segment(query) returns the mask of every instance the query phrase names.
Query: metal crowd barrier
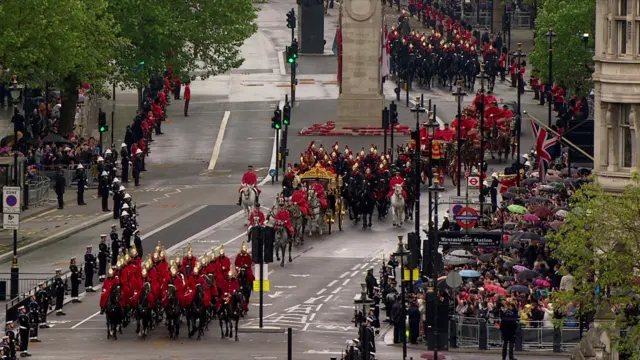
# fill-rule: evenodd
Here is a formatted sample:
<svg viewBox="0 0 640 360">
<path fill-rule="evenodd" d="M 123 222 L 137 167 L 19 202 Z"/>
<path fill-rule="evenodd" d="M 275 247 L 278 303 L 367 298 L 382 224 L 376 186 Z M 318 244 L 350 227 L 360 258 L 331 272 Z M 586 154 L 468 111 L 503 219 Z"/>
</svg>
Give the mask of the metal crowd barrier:
<svg viewBox="0 0 640 360">
<path fill-rule="evenodd" d="M 28 186 L 28 204 L 30 207 L 37 206 L 41 205 L 49 201 L 49 196 L 51 184 L 51 180 L 47 177 L 41 176 L 37 176 L 29 181 Z"/>
<path fill-rule="evenodd" d="M 515 347 L 517 351 L 541 351 L 566 352 L 574 348 L 580 341 L 580 328 L 566 326 L 562 327 L 544 326 L 544 322 L 529 321 L 529 326 L 524 326 L 518 322 Z M 450 319 L 449 340 L 451 347 L 474 348 L 484 350 L 502 347 L 502 336 L 500 330 L 493 319 L 454 316 Z M 589 329 L 583 329 L 585 333 Z"/>
<path fill-rule="evenodd" d="M 27 288 L 27 293 L 32 289 L 38 286 L 39 283 L 46 280 L 49 274 L 35 273 L 20 273 L 19 282 L 19 290 L 21 291 Z M 0 273 L 0 301 L 7 301 L 9 297 L 10 291 L 11 273 Z"/>
<path fill-rule="evenodd" d="M 5 321 L 16 321 L 18 314 L 18 308 L 21 306 L 25 306 L 31 301 L 30 298 L 38 292 L 39 288 L 38 283 L 44 282 L 47 289 L 51 296 L 50 305 L 55 306 L 55 290 L 53 287 L 55 275 L 36 280 L 33 286 L 27 288 L 28 290 L 20 292 L 17 298 L 7 301 L 5 308 Z M 70 275 L 70 271 L 63 273 L 62 278 L 65 282 L 65 295 L 70 291 L 70 284 L 67 279 Z M 83 264 L 79 264 L 78 267 L 82 272 L 83 279 L 80 283 L 79 288 L 79 293 L 85 292 L 85 286 Z M 94 270 L 93 279 L 93 285 L 96 286 L 100 284 L 98 280 L 97 270 Z M 20 279 L 21 281 L 24 273 L 20 273 Z M 39 274 L 44 276 L 50 274 Z M 7 282 L 10 283 L 10 276 Z M 22 290 L 22 286 L 18 287 Z M 0 291 L 2 286 L 0 284 Z"/>
<path fill-rule="evenodd" d="M 57 175 L 58 169 L 63 169 L 67 187 L 72 187 L 77 186 L 77 182 L 75 179 L 75 174 L 78 164 L 73 165 L 40 165 L 38 175 L 49 179 L 51 185 L 55 184 L 55 180 Z M 87 173 L 87 186 L 91 186 L 96 182 L 98 175 L 97 164 L 93 163 L 88 164 L 81 164 L 84 166 Z"/>
<path fill-rule="evenodd" d="M 464 17 L 467 22 L 475 28 L 491 27 L 491 15 L 490 11 L 482 10 L 479 13 L 475 10 L 471 12 L 465 12 Z M 511 29 L 523 28 L 524 29 L 531 28 L 531 13 L 522 11 L 511 12 Z M 495 32 L 502 31 L 502 29 L 494 29 Z"/>
</svg>

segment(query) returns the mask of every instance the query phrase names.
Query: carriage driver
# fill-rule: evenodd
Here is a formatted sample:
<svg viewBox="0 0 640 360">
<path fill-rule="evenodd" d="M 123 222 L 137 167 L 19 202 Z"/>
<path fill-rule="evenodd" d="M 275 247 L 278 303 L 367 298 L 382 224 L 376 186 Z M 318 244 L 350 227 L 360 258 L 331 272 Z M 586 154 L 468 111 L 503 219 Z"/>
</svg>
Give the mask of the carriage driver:
<svg viewBox="0 0 640 360">
<path fill-rule="evenodd" d="M 396 169 L 395 174 L 395 176 L 391 179 L 389 184 L 390 188 L 390 190 L 387 196 L 387 198 L 391 198 L 392 197 L 394 193 L 394 189 L 395 185 L 401 185 L 403 190 L 402 191 L 402 196 L 406 201 L 407 195 L 405 189 L 404 191 L 405 182 L 404 178 L 401 176 L 401 172 L 400 169 Z"/>
<path fill-rule="evenodd" d="M 256 202 L 255 206 L 258 207 L 260 206 L 259 201 L 259 196 L 261 192 L 256 185 L 258 185 L 257 176 L 253 169 L 252 165 L 248 165 L 248 171 L 244 173 L 241 180 L 241 184 L 244 184 L 253 186 L 256 192 Z M 241 206 L 242 195 L 241 193 L 242 189 L 242 185 L 239 190 L 239 199 L 236 205 Z"/>
<path fill-rule="evenodd" d="M 294 234 L 294 230 L 291 224 L 291 219 L 289 211 L 284 209 L 280 209 L 276 215 L 276 221 L 280 223 L 287 229 L 289 236 L 293 236 Z"/>
</svg>

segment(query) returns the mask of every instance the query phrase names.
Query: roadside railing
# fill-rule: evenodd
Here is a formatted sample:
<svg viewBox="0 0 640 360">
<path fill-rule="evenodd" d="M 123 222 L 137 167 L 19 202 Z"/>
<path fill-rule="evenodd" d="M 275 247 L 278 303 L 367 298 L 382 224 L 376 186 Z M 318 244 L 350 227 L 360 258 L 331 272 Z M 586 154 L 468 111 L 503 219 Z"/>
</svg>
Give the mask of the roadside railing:
<svg viewBox="0 0 640 360">
<path fill-rule="evenodd" d="M 73 165 L 40 165 L 38 169 L 38 175 L 50 179 L 50 185 L 55 184 L 55 180 L 57 175 L 58 169 L 62 169 L 66 180 L 67 187 L 73 187 L 77 186 L 77 182 L 75 176 L 76 171 L 79 164 L 75 164 Z M 88 164 L 82 164 L 86 170 L 87 182 L 86 186 L 91 186 L 95 183 L 98 176 L 98 171 L 97 164 L 92 163 Z"/>
<path fill-rule="evenodd" d="M 19 282 L 19 290 L 29 290 L 38 286 L 39 283 L 48 279 L 51 274 L 35 273 L 20 273 Z M 7 301 L 9 298 L 10 291 L 11 273 L 0 273 L 0 301 Z"/>
<path fill-rule="evenodd" d="M 474 11 L 464 13 L 464 18 L 467 23 L 478 29 L 478 28 L 491 27 L 491 15 L 490 11 L 482 10 L 478 12 L 474 10 Z M 515 11 L 510 14 L 511 24 L 511 28 L 514 29 L 520 28 L 524 29 L 531 28 L 532 25 L 531 20 L 531 15 L 529 12 L 521 11 Z M 494 29 L 495 32 L 502 31 L 502 29 Z"/>
<path fill-rule="evenodd" d="M 33 207 L 42 205 L 48 202 L 49 200 L 51 184 L 51 180 L 47 177 L 43 176 L 36 176 L 28 181 L 28 206 Z"/>
<path fill-rule="evenodd" d="M 562 352 L 571 351 L 580 341 L 580 329 L 575 327 L 555 327 L 543 321 L 528 321 L 528 326 L 524 326 L 519 321 L 516 333 L 515 351 L 543 351 Z M 498 326 L 490 319 L 470 317 L 459 317 L 455 316 L 450 319 L 449 338 L 450 347 L 471 348 L 477 348 L 481 350 L 502 347 L 502 335 Z M 585 334 L 587 329 L 584 329 Z"/>
</svg>

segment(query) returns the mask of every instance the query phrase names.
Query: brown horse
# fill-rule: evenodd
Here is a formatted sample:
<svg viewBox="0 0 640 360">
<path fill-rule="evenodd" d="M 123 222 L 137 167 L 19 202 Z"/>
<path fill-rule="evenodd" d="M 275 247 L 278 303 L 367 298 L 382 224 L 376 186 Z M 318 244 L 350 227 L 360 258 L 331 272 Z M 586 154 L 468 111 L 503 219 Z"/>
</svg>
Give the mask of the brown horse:
<svg viewBox="0 0 640 360">
<path fill-rule="evenodd" d="M 497 153 L 500 164 L 502 161 L 503 155 L 506 162 L 509 157 L 510 143 L 511 137 L 509 133 L 505 133 L 498 128 L 497 124 L 494 124 L 491 128 L 489 134 L 489 138 L 490 150 L 492 159 L 495 159 L 495 156 Z"/>
</svg>

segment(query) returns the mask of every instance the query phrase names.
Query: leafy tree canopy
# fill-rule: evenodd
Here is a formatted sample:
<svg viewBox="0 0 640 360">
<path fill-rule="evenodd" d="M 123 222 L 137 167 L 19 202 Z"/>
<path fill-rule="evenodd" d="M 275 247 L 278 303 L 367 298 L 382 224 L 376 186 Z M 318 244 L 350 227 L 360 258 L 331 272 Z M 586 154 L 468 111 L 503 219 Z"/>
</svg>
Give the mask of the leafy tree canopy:
<svg viewBox="0 0 640 360">
<path fill-rule="evenodd" d="M 581 88 L 585 93 L 590 89 L 593 69 L 593 53 L 595 33 L 595 2 L 591 0 L 544 0 L 536 19 L 536 29 L 535 48 L 530 55 L 529 59 L 533 67 L 546 84 L 549 78 L 549 38 L 545 35 L 549 30 L 550 24 L 557 35 L 553 40 L 553 79 L 558 83 L 573 89 Z M 590 35 L 586 48 L 582 37 L 586 33 Z"/>
<path fill-rule="evenodd" d="M 636 174 L 634 178 L 636 183 L 620 194 L 607 193 L 597 184 L 589 184 L 582 187 L 571 199 L 572 210 L 559 232 L 552 236 L 555 255 L 562 261 L 564 272 L 570 272 L 575 278 L 575 288 L 573 292 L 561 292 L 554 295 L 554 308 L 565 310 L 569 302 L 581 305 L 583 313 L 600 309 L 618 309 L 621 316 L 616 317 L 617 325 L 621 328 L 629 327 L 628 335 L 621 345 L 637 355 L 634 359 L 640 359 L 640 330 L 637 325 L 638 308 L 640 304 L 640 255 L 640 185 Z"/>
</svg>

